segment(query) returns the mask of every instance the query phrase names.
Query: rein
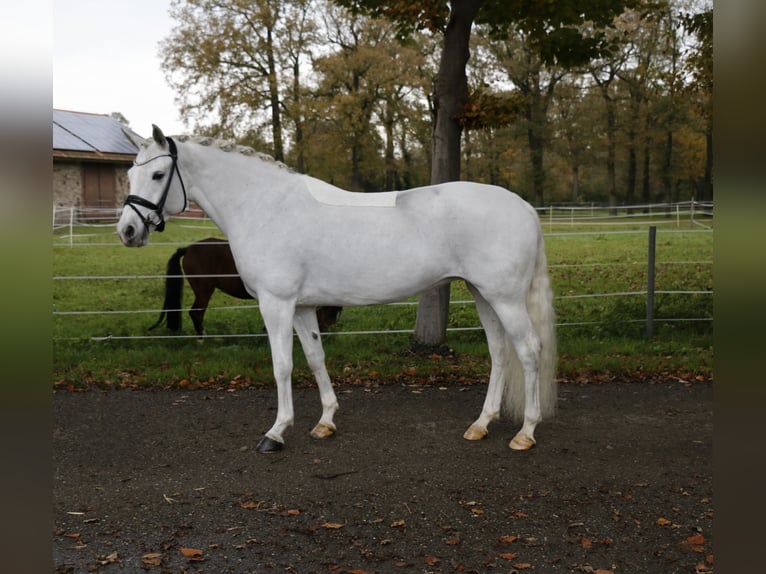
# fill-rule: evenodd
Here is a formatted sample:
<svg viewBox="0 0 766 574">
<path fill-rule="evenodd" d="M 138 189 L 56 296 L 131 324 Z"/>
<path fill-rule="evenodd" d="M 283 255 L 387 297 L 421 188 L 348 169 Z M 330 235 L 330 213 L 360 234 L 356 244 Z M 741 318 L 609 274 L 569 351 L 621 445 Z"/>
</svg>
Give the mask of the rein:
<svg viewBox="0 0 766 574">
<path fill-rule="evenodd" d="M 188 206 L 188 199 L 184 183 L 177 163 L 178 155 L 176 144 L 171 137 L 166 138 L 169 148 L 169 153 L 156 156 L 140 163 L 134 161 L 134 165 L 139 166 L 145 165 L 154 160 L 163 157 L 170 157 L 172 160 L 172 168 L 159 201 L 156 204 L 142 197 L 135 195 L 128 195 L 124 202 L 124 206 L 130 206 L 142 221 L 148 232 L 150 226 L 153 222 L 138 210 L 137 206 L 145 207 L 155 213 L 160 221 L 154 226 L 158 232 L 162 232 L 165 227 L 165 222 L 163 214 L 163 210 L 173 178 L 174 173 L 177 173 L 184 197 L 184 203 L 183 212 Z"/>
</svg>

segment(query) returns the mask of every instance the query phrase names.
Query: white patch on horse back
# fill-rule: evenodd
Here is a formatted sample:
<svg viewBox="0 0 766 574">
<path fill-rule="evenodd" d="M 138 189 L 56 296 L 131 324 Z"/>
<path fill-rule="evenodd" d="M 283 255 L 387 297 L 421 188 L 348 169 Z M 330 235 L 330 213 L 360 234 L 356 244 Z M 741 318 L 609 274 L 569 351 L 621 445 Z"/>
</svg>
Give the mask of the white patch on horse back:
<svg viewBox="0 0 766 574">
<path fill-rule="evenodd" d="M 394 191 L 390 192 L 372 193 L 349 192 L 310 176 L 303 176 L 306 183 L 307 189 L 314 199 L 323 205 L 345 207 L 395 207 L 399 192 Z"/>
</svg>

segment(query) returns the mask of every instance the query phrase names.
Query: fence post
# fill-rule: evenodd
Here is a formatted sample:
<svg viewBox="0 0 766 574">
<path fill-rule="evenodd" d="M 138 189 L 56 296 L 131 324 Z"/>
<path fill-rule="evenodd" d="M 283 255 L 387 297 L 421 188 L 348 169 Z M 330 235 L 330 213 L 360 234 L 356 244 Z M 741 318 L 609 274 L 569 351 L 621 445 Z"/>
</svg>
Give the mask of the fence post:
<svg viewBox="0 0 766 574">
<path fill-rule="evenodd" d="M 690 228 L 694 228 L 694 210 L 695 204 L 694 197 L 692 197 L 690 203 Z"/>
<path fill-rule="evenodd" d="M 647 280 L 647 293 L 646 316 L 646 330 L 647 338 L 652 339 L 654 332 L 654 324 L 653 326 L 654 312 L 655 278 L 656 233 L 656 226 L 649 226 L 649 233 L 648 259 Z"/>
<path fill-rule="evenodd" d="M 74 213 L 74 207 L 70 207 L 69 229 L 70 248 L 73 244 L 73 235 Z"/>
</svg>

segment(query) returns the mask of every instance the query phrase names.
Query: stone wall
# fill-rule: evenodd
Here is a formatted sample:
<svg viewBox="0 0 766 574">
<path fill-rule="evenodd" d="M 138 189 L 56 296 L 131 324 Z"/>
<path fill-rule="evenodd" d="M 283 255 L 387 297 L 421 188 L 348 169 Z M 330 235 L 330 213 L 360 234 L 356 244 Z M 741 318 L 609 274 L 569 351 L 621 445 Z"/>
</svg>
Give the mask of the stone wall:
<svg viewBox="0 0 766 574">
<path fill-rule="evenodd" d="M 82 199 L 82 170 L 80 162 L 69 163 L 53 162 L 53 202 L 56 207 L 79 207 Z"/>
</svg>

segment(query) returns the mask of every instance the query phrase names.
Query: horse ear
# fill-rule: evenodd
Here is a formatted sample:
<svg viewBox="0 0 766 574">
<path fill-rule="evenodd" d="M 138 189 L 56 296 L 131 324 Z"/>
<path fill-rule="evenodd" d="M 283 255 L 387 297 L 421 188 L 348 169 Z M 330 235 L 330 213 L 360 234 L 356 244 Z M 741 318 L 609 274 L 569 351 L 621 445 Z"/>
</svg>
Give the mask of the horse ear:
<svg viewBox="0 0 766 574">
<path fill-rule="evenodd" d="M 153 129 L 152 136 L 155 142 L 160 145 L 164 147 L 167 143 L 166 137 L 165 137 L 160 128 L 156 124 L 152 124 Z"/>
</svg>

